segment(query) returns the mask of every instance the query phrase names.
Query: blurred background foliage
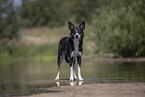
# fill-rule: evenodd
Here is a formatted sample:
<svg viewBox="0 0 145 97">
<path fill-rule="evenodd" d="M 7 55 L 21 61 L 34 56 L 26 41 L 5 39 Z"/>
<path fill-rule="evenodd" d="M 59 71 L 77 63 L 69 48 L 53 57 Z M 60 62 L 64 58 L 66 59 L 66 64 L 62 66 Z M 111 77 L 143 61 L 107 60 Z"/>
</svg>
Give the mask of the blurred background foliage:
<svg viewBox="0 0 145 97">
<path fill-rule="evenodd" d="M 19 0 L 23 3 L 16 7 L 14 4 L 16 0 L 0 0 L 0 57 L 15 56 L 17 57 L 22 56 L 22 57 L 33 56 L 39 55 L 40 56 L 47 54 L 47 55 L 51 55 L 56 54 L 57 50 L 57 43 L 49 43 L 38 45 L 30 44 L 23 41 L 24 36 L 29 35 L 38 37 L 43 38 L 48 34 L 51 36 L 56 36 L 56 38 L 52 38 L 56 40 L 65 35 L 61 34 L 59 35 L 58 33 L 62 31 L 66 31 L 67 27 L 67 21 L 69 20 L 77 24 L 84 20 L 87 22 L 86 31 L 87 43 L 84 48 L 87 48 L 86 54 L 99 54 L 100 52 L 107 53 L 113 53 L 117 57 L 145 57 L 145 0 Z M 33 33 L 34 27 L 36 31 L 40 27 L 39 34 L 37 32 Z M 46 37 L 48 40 L 52 37 Z M 43 28 L 43 27 L 47 27 L 47 30 Z M 57 30 L 51 30 L 55 28 Z M 61 37 L 57 37 L 57 34 Z M 92 44 L 94 46 L 89 46 Z M 43 34 L 44 36 L 40 35 Z"/>
<path fill-rule="evenodd" d="M 7 38 L 9 38 L 10 39 L 19 37 L 19 32 L 18 32 L 20 25 L 19 24 L 20 18 L 17 14 L 13 8 L 13 5 L 11 1 L 6 7 L 2 7 L 1 5 L 0 15 L 1 13 L 0 18 L 0 39 Z"/>
<path fill-rule="evenodd" d="M 42 26 L 47 25 L 51 27 L 62 26 L 64 25 L 66 21 L 72 18 L 73 18 L 75 22 L 79 23 L 83 20 L 87 20 L 89 23 L 91 20 L 91 14 L 96 10 L 94 10 L 97 6 L 97 0 L 92 0 L 91 2 L 88 0 L 54 0 L 37 0 L 34 2 L 27 2 L 24 0 L 23 1 L 22 9 L 21 11 L 21 15 L 24 25 L 29 26 L 27 27 L 36 26 Z"/>
<path fill-rule="evenodd" d="M 110 2 L 110 5 L 100 8 L 99 11 L 94 14 L 93 18 L 93 24 L 94 24 L 96 29 L 95 31 L 95 35 L 97 35 L 93 38 L 96 40 L 96 44 L 101 47 L 98 49 L 104 50 L 107 52 L 111 52 L 115 54 L 116 56 L 129 57 L 141 57 L 145 56 L 145 1 L 143 0 L 116 0 L 112 2 Z"/>
</svg>

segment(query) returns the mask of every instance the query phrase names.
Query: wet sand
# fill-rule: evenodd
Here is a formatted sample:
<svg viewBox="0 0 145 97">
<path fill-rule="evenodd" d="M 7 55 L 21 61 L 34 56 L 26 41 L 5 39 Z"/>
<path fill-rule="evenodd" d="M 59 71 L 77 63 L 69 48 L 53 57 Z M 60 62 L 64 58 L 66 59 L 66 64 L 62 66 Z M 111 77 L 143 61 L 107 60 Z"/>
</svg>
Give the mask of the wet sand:
<svg viewBox="0 0 145 97">
<path fill-rule="evenodd" d="M 145 97 L 145 83 L 95 83 L 91 84 L 86 84 L 79 86 L 66 86 L 52 87 L 47 89 L 50 91 L 54 91 L 56 92 L 44 93 L 39 94 L 35 94 L 28 96 L 22 96 L 25 97 Z"/>
</svg>

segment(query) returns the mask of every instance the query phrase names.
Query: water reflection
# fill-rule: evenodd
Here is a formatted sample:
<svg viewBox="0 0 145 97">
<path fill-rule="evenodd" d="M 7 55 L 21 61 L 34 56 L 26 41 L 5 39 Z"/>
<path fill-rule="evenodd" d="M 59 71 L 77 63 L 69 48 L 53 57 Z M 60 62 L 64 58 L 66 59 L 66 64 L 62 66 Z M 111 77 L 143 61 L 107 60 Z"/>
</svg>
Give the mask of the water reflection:
<svg viewBox="0 0 145 97">
<path fill-rule="evenodd" d="M 84 79 L 84 81 L 77 81 L 71 82 L 68 80 L 62 80 L 63 79 L 68 79 L 69 77 L 69 65 L 64 63 L 62 63 L 60 78 L 61 80 L 55 81 L 54 79 L 57 72 L 57 69 L 56 60 L 48 61 L 42 61 L 22 60 L 15 60 L 9 61 L 5 60 L 7 61 L 0 61 L 0 97 L 11 96 L 29 95 L 34 94 L 47 92 L 57 92 L 59 91 L 55 91 L 49 90 L 49 87 L 56 86 L 65 86 L 63 85 L 71 86 L 75 86 L 92 83 L 114 83 L 141 82 L 145 82 L 145 62 L 86 62 L 82 63 L 82 76 Z"/>
<path fill-rule="evenodd" d="M 75 86 L 79 85 L 79 86 L 83 84 L 83 81 L 70 81 L 69 84 L 70 82 L 70 86 Z M 60 84 L 61 82 L 60 81 L 56 81 L 56 83 L 58 87 L 62 85 Z"/>
</svg>

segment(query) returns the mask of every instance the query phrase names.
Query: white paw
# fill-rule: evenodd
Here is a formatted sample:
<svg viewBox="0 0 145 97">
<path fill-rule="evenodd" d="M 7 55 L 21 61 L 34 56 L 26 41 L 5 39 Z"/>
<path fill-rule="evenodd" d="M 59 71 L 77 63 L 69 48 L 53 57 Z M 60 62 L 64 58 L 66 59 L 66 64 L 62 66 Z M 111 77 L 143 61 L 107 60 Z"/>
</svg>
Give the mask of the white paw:
<svg viewBox="0 0 145 97">
<path fill-rule="evenodd" d="M 74 78 L 72 77 L 70 77 L 70 81 L 74 81 Z"/>
<path fill-rule="evenodd" d="M 81 77 L 78 78 L 80 79 L 78 80 L 83 81 L 83 78 Z"/>
<path fill-rule="evenodd" d="M 59 80 L 59 77 L 56 77 L 55 80 Z"/>
</svg>

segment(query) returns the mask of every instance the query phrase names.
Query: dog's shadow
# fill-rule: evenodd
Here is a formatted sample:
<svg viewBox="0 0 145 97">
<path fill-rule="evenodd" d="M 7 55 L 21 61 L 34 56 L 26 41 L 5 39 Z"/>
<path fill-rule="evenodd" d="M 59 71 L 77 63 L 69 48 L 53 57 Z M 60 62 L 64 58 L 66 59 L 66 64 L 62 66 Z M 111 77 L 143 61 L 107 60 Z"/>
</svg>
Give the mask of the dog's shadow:
<svg viewBox="0 0 145 97">
<path fill-rule="evenodd" d="M 79 86 L 83 84 L 83 81 L 75 80 L 76 81 L 71 81 L 68 79 L 60 79 L 62 80 L 57 80 L 56 82 L 57 86 L 61 86 L 61 82 L 62 84 L 65 83 L 69 83 L 71 87 L 72 86 Z"/>
</svg>

